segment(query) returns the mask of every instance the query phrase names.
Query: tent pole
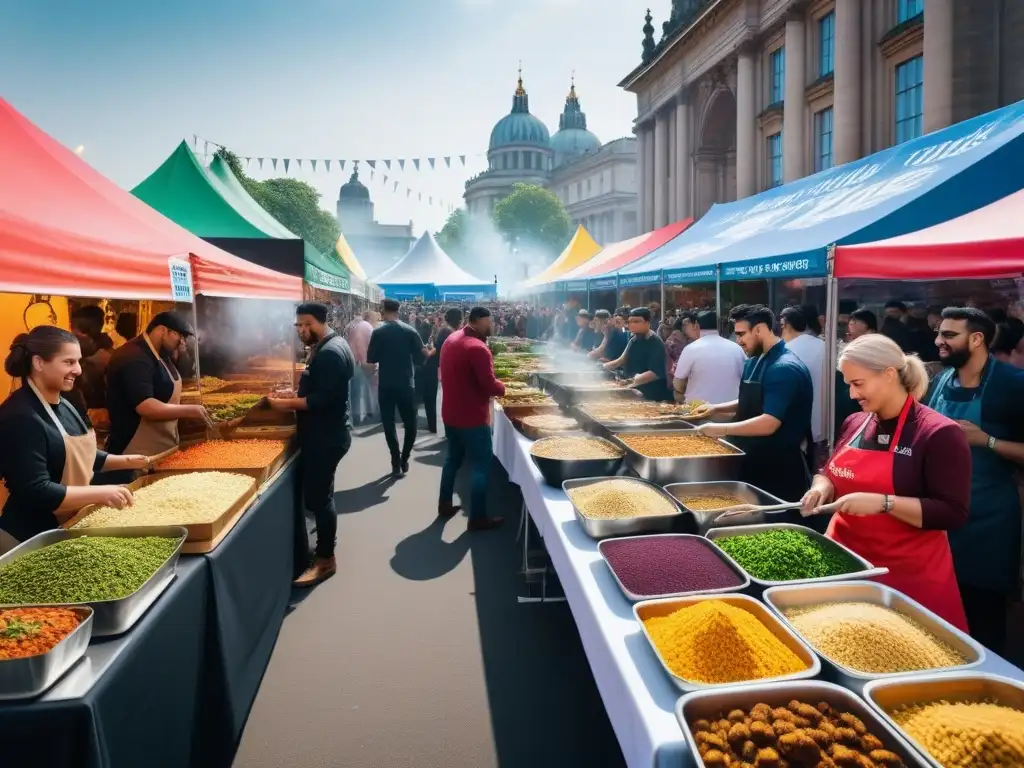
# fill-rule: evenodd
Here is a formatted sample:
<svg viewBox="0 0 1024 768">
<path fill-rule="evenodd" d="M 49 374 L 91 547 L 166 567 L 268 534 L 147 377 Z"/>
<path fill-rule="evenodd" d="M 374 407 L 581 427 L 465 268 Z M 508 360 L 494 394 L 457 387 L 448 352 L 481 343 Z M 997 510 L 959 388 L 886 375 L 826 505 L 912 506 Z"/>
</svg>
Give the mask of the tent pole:
<svg viewBox="0 0 1024 768">
<path fill-rule="evenodd" d="M 621 305 L 620 302 L 621 298 L 620 291 L 620 276 L 616 273 L 615 294 L 615 307 L 616 311 Z"/>
<path fill-rule="evenodd" d="M 828 246 L 827 253 L 826 312 L 826 348 L 825 363 L 826 369 L 822 378 L 824 400 L 821 408 L 827 419 L 826 430 L 828 437 L 828 448 L 830 453 L 835 442 L 835 415 L 836 401 L 835 372 L 837 368 L 838 334 L 838 283 L 834 275 L 835 244 Z"/>
<path fill-rule="evenodd" d="M 721 280 L 721 264 L 716 264 L 716 271 L 715 304 L 715 311 L 718 318 L 718 322 L 720 329 L 724 328 L 723 322 L 722 311 Z"/>
<path fill-rule="evenodd" d="M 664 276 L 664 270 L 662 270 L 660 277 L 660 305 L 661 317 L 663 320 L 666 316 L 666 309 L 665 304 L 666 296 Z"/>
</svg>

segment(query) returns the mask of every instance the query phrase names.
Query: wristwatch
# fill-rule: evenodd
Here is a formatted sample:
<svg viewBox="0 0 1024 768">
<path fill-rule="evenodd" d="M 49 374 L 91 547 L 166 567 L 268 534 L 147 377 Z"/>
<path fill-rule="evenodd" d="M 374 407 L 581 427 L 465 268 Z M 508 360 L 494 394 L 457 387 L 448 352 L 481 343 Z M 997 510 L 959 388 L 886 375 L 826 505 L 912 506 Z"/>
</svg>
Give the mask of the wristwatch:
<svg viewBox="0 0 1024 768">
<path fill-rule="evenodd" d="M 994 436 L 989 436 L 987 442 L 987 446 L 990 450 L 994 450 L 997 440 Z"/>
<path fill-rule="evenodd" d="M 883 513 L 890 513 L 894 506 L 894 502 L 891 496 L 887 494 L 883 494 L 883 502 L 882 509 Z"/>
</svg>

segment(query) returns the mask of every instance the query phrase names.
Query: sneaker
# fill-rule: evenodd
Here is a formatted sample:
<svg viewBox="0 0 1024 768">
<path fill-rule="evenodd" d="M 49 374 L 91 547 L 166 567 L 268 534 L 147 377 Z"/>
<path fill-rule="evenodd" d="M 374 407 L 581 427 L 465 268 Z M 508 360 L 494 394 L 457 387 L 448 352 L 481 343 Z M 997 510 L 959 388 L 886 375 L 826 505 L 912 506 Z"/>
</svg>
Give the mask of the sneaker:
<svg viewBox="0 0 1024 768">
<path fill-rule="evenodd" d="M 396 478 L 400 478 L 404 476 L 405 472 L 403 470 L 401 463 L 397 462 L 392 462 L 392 476 Z"/>
<path fill-rule="evenodd" d="M 438 508 L 438 516 L 445 519 L 449 519 L 455 516 L 463 507 L 454 504 L 450 503 L 439 503 Z"/>
<path fill-rule="evenodd" d="M 335 556 L 328 558 L 317 558 L 313 564 L 298 578 L 293 582 L 293 586 L 297 588 L 307 588 L 312 587 L 335 575 L 337 569 Z"/>
<path fill-rule="evenodd" d="M 501 527 L 504 522 L 504 518 L 497 516 L 489 516 L 470 520 L 467 526 L 467 530 L 471 532 L 487 531 Z"/>
<path fill-rule="evenodd" d="M 401 462 L 400 468 L 403 475 L 407 474 L 409 471 L 409 458 L 404 458 Z"/>
</svg>

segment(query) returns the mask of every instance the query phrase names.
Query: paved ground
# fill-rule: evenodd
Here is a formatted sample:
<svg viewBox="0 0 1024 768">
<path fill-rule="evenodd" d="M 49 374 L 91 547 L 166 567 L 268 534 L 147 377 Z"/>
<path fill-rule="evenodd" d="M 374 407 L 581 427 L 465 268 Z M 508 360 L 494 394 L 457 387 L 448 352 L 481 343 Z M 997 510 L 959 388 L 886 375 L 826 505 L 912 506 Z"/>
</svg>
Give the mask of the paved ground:
<svg viewBox="0 0 1024 768">
<path fill-rule="evenodd" d="M 436 500 L 444 442 L 424 433 L 418 444 L 409 476 L 396 482 L 386 477 L 390 460 L 379 429 L 360 430 L 338 472 L 339 574 L 297 602 L 288 616 L 247 726 L 235 764 L 237 768 L 541 768 L 579 764 L 594 768 L 621 768 L 624 763 L 589 670 L 569 608 L 563 603 L 519 605 L 515 598 L 523 589 L 514 534 L 519 497 L 498 466 L 494 468 L 492 502 L 509 519 L 502 530 L 468 535 L 462 515 L 444 524 L 436 519 Z"/>
</svg>

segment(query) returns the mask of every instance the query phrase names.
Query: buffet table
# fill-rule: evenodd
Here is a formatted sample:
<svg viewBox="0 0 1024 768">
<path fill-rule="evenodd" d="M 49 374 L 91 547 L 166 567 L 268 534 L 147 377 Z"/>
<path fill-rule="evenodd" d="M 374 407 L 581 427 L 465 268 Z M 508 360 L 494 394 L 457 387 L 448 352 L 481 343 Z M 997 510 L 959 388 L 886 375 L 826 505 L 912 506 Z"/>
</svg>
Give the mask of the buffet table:
<svg viewBox="0 0 1024 768">
<path fill-rule="evenodd" d="M 673 709 L 682 692 L 675 688 L 650 649 L 634 619 L 631 603 L 624 597 L 597 550 L 597 542 L 589 537 L 576 521 L 572 505 L 562 491 L 545 485 L 528 452 L 532 442 L 518 432 L 501 409 L 495 409 L 493 442 L 495 456 L 505 468 L 511 482 L 519 486 L 529 514 L 541 536 L 570 606 L 600 694 L 626 761 L 631 768 L 675 768 L 694 765 Z M 1023 680 L 1024 672 L 990 652 L 985 663 L 976 670 Z"/>
<path fill-rule="evenodd" d="M 83 659 L 61 680 L 39 699 L 0 703 L 0 764 L 92 768 L 209 766 L 219 768 L 229 767 L 278 635 L 290 595 L 292 572 L 292 532 L 298 462 L 295 457 L 262 488 L 257 499 L 212 554 L 180 557 L 175 581 L 130 631 L 118 637 L 93 639 Z"/>
</svg>

